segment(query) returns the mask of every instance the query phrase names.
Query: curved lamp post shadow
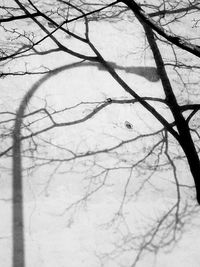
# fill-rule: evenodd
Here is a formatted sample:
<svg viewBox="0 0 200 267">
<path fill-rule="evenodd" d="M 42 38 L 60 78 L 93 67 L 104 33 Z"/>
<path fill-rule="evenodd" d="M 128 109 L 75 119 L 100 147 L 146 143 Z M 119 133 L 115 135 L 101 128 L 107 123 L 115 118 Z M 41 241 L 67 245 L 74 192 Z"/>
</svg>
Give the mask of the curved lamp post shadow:
<svg viewBox="0 0 200 267">
<path fill-rule="evenodd" d="M 23 202 L 23 183 L 22 170 L 21 143 L 22 138 L 21 133 L 21 128 L 26 109 L 26 108 L 32 97 L 42 84 L 50 78 L 56 75 L 65 70 L 78 67 L 85 66 L 97 66 L 101 70 L 105 70 L 99 63 L 87 62 L 79 61 L 81 62 L 73 63 L 68 65 L 62 66 L 50 71 L 36 82 L 28 91 L 23 98 L 20 104 L 16 115 L 13 133 L 12 135 L 13 143 L 12 169 L 13 170 L 12 177 L 12 192 L 13 196 L 12 201 L 12 209 L 13 215 L 12 219 L 13 231 L 13 267 L 25 267 L 25 256 L 24 225 Z M 126 71 L 132 73 L 142 76 L 153 82 L 160 80 L 156 75 L 154 80 L 148 77 L 152 76 L 152 72 L 157 75 L 154 67 L 122 67 L 115 64 L 113 67 L 118 69 L 122 69 Z M 111 62 L 111 67 L 113 64 Z"/>
<path fill-rule="evenodd" d="M 21 145 L 21 128 L 26 109 L 26 108 L 32 97 L 39 87 L 46 81 L 50 78 L 56 75 L 65 70 L 73 68 L 78 66 L 82 61 L 81 62 L 73 63 L 66 66 L 59 67 L 49 72 L 35 83 L 29 90 L 23 98 L 18 109 L 15 120 L 14 128 L 12 136 L 13 142 L 12 167 L 12 196 L 13 194 L 12 201 L 12 220 L 13 242 L 13 250 L 12 267 L 25 267 L 25 256 L 24 225 L 23 202 L 23 191 L 22 168 Z"/>
</svg>

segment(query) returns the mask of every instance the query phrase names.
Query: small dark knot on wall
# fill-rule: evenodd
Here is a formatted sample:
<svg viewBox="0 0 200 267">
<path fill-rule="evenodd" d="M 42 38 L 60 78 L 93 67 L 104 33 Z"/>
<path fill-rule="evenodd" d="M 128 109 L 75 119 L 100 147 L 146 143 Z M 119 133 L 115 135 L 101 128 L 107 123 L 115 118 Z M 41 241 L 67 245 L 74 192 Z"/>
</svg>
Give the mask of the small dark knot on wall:
<svg viewBox="0 0 200 267">
<path fill-rule="evenodd" d="M 126 121 L 125 120 L 125 124 L 126 128 L 130 130 L 133 129 L 133 126 L 130 122 Z"/>
<path fill-rule="evenodd" d="M 111 104 L 112 100 L 111 98 L 107 98 L 106 100 L 109 104 L 110 102 Z"/>
</svg>

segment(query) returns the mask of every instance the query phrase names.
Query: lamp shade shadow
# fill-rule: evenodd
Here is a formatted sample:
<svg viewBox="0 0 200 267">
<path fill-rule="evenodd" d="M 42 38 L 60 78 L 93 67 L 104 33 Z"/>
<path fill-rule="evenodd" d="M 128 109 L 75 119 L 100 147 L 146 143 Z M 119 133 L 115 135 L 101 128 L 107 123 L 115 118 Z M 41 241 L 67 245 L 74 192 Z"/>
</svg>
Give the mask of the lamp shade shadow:
<svg viewBox="0 0 200 267">
<path fill-rule="evenodd" d="M 124 67 L 116 64 L 112 62 L 108 62 L 114 69 L 123 70 L 128 73 L 133 73 L 133 74 L 141 76 L 151 82 L 155 82 L 159 81 L 160 78 L 155 67 L 149 66 L 136 66 Z M 100 65 L 98 65 L 98 69 L 101 70 L 105 70 L 104 66 Z"/>
</svg>

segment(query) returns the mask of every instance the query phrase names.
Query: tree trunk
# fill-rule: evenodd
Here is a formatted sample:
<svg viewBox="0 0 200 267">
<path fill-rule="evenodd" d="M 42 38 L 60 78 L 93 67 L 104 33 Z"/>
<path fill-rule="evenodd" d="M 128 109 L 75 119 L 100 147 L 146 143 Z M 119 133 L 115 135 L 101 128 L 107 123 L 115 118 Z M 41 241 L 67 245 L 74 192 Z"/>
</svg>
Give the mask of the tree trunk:
<svg viewBox="0 0 200 267">
<path fill-rule="evenodd" d="M 186 156 L 190 169 L 191 173 L 193 177 L 196 189 L 196 195 L 197 201 L 200 205 L 200 162 L 197 151 L 196 151 L 189 129 L 185 131 L 182 131 L 180 134 L 180 138 L 179 142 Z"/>
</svg>

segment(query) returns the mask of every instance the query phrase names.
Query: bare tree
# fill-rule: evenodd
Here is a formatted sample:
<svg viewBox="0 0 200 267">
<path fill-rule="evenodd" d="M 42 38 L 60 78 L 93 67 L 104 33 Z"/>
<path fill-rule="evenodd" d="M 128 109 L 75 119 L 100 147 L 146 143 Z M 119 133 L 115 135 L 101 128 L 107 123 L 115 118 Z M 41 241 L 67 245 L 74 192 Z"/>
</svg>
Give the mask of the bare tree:
<svg viewBox="0 0 200 267">
<path fill-rule="evenodd" d="M 160 217 L 149 224 L 145 232 L 134 236 L 129 228 L 122 238 L 121 243 L 109 255 L 117 255 L 127 250 L 134 250 L 138 252 L 131 266 L 135 266 L 145 252 L 157 253 L 159 249 L 169 247 L 180 239 L 185 224 L 197 209 L 187 196 L 196 189 L 196 199 L 200 205 L 200 194 L 199 127 L 198 116 L 200 105 L 198 98 L 198 84 L 200 48 L 199 40 L 194 34 L 199 25 L 198 17 L 194 18 L 200 7 L 197 1 L 142 1 L 138 3 L 132 0 L 116 1 L 67 1 L 60 0 L 47 2 L 43 1 L 20 1 L 16 0 L 1 4 L 2 16 L 0 20 L 3 37 L 1 49 L 1 66 L 6 68 L 10 64 L 11 68 L 1 72 L 1 78 L 31 75 L 44 75 L 32 84 L 23 98 L 17 111 L 2 111 L 2 139 L 7 141 L 1 153 L 2 158 L 12 156 L 13 164 L 13 267 L 25 266 L 24 258 L 23 215 L 23 197 L 22 178 L 23 170 L 27 169 L 31 171 L 47 166 L 52 172 L 47 183 L 47 189 L 55 171 L 84 173 L 84 177 L 87 177 L 84 195 L 67 207 L 66 212 L 94 197 L 97 192 L 107 187 L 114 172 L 122 173 L 125 180 L 119 207 L 112 221 L 112 226 L 117 221 L 126 225 L 126 219 L 124 213 L 125 205 L 146 194 L 148 186 L 158 193 L 163 187 L 155 178 L 159 173 L 166 172 L 169 182 L 176 192 L 176 198 Z M 78 68 L 84 69 L 88 66 L 104 73 L 108 72 L 122 90 L 121 98 L 114 94 L 107 95 L 104 99 L 87 101 L 83 100 L 71 106 L 65 106 L 60 109 L 50 106 L 47 99 L 43 99 L 41 107 L 31 108 L 30 103 L 37 90 L 47 81 L 61 72 Z M 104 136 L 108 142 L 93 145 L 86 141 L 82 149 L 77 143 L 75 147 L 59 144 L 52 138 L 48 139 L 47 133 L 55 134 L 59 129 L 86 123 L 110 107 L 130 105 L 135 110 L 138 106 L 147 118 L 153 118 L 155 125 L 152 129 L 138 128 L 137 122 L 124 118 L 124 128 L 132 134 L 129 138 L 116 135 Z M 124 66 L 111 58 L 104 56 L 94 37 L 102 22 L 117 25 L 125 22 L 140 30 L 141 40 L 144 40 L 143 55 L 146 49 L 154 58 L 155 66 Z M 160 97 L 155 97 L 148 93 L 144 96 L 140 91 L 129 83 L 128 78 L 123 75 L 125 70 L 126 75 L 135 74 L 152 82 L 160 82 Z M 63 55 L 70 63 L 63 66 L 48 66 L 42 65 L 36 69 L 31 66 L 32 58 L 48 56 L 55 53 Z M 189 172 L 194 181 L 195 188 L 189 178 L 186 183 L 181 176 L 182 167 L 189 166 Z M 30 61 L 16 71 L 12 65 L 21 62 L 26 59 Z M 188 31 L 183 37 L 178 25 L 188 25 Z M 56 156 L 48 152 L 49 148 L 56 148 Z M 22 164 L 22 159 L 28 160 L 28 165 Z M 135 181 L 136 177 L 142 177 L 142 181 Z M 103 41 L 104 32 L 100 32 Z M 13 143 L 9 143 L 11 134 Z M 111 47 L 118 45 L 112 42 Z"/>
</svg>

